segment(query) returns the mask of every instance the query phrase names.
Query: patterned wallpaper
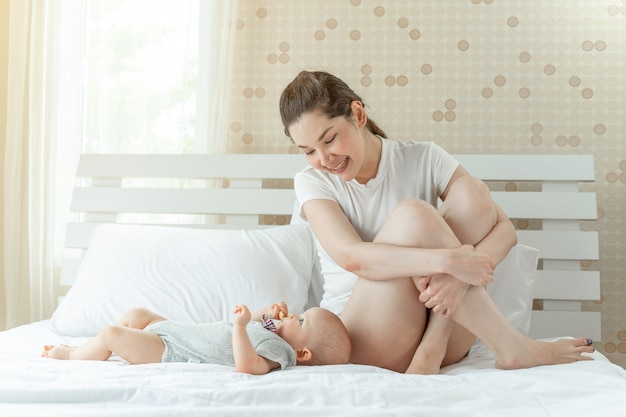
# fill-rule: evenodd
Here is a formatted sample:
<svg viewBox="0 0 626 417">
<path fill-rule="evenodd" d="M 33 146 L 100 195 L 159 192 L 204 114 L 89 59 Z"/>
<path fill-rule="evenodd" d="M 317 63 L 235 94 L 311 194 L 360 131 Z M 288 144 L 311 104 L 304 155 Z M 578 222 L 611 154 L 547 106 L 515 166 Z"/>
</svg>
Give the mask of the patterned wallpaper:
<svg viewBox="0 0 626 417">
<path fill-rule="evenodd" d="M 603 340 L 595 346 L 614 362 L 626 367 L 626 193 L 626 147 L 623 141 L 626 130 L 626 0 L 315 0 L 239 0 L 230 102 L 228 153 L 278 153 L 297 152 L 282 132 L 277 101 L 283 88 L 302 68 L 327 70 L 346 80 L 363 97 L 371 117 L 385 129 L 390 137 L 402 140 L 434 140 L 452 153 L 593 153 L 596 166 L 596 182 L 580 188 L 597 192 L 599 221 L 583 225 L 585 229 L 599 231 L 601 259 L 582 266 L 601 271 L 601 301 L 584 303 L 583 309 L 603 312 Z"/>
</svg>

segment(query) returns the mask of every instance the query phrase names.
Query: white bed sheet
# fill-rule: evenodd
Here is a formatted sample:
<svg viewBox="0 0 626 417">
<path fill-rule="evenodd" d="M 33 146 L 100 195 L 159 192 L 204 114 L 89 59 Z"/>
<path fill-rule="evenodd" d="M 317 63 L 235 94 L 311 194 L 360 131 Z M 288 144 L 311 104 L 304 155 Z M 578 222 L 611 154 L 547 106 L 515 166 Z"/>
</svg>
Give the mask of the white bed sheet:
<svg viewBox="0 0 626 417">
<path fill-rule="evenodd" d="M 133 416 L 269 416 L 417 416 L 549 416 L 626 417 L 626 371 L 596 352 L 593 361 L 512 371 L 494 370 L 492 357 L 477 354 L 471 355 L 459 364 L 444 369 L 442 375 L 430 376 L 404 375 L 369 366 L 352 365 L 313 367 L 297 367 L 261 376 L 242 375 L 227 367 L 198 364 L 173 364 L 129 365 L 114 359 L 107 362 L 85 361 L 60 361 L 39 357 L 42 346 L 48 343 L 79 343 L 85 339 L 61 337 L 51 331 L 49 320 L 0 332 L 0 416 L 22 417 L 31 416 Z"/>
</svg>

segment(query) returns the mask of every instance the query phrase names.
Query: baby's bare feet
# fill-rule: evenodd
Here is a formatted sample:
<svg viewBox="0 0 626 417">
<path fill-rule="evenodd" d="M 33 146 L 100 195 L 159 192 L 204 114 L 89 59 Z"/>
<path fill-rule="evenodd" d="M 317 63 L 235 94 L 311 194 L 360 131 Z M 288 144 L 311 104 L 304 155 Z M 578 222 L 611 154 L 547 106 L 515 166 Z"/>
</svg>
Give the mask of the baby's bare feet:
<svg viewBox="0 0 626 417">
<path fill-rule="evenodd" d="M 51 345 L 45 345 L 42 353 L 41 354 L 42 357 L 46 357 L 56 359 L 66 360 L 70 359 L 70 354 L 74 347 L 65 345 L 57 345 L 59 346 Z"/>
<path fill-rule="evenodd" d="M 591 354 L 595 351 L 592 340 L 587 338 L 577 338 L 575 339 L 562 339 L 552 342 L 546 342 L 533 340 L 525 350 L 502 360 L 496 361 L 496 367 L 500 369 L 519 369 L 545 365 L 552 365 L 569 363 L 579 361 L 594 360 L 583 353 Z"/>
</svg>

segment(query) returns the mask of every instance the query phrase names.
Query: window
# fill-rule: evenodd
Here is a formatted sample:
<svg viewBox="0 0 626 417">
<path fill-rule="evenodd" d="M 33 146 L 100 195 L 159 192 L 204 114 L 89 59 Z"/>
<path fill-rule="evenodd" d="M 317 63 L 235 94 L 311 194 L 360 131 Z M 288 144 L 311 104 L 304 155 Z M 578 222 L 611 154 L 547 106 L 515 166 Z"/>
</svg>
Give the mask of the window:
<svg viewBox="0 0 626 417">
<path fill-rule="evenodd" d="M 210 54 L 216 50 L 203 44 L 199 31 L 199 19 L 213 19 L 210 2 L 195 0 L 86 0 L 83 108 L 82 152 L 93 153 L 191 153 L 206 152 L 206 132 L 198 129 L 198 122 L 205 126 L 208 114 L 198 114 L 198 108 L 206 109 L 205 103 L 211 99 L 207 89 L 199 90 L 198 86 L 207 69 L 199 67 L 199 63 L 208 61 L 199 52 Z"/>
<path fill-rule="evenodd" d="M 84 48 L 81 153 L 204 153 L 220 149 L 212 130 L 217 120 L 213 109 L 217 108 L 218 84 L 220 52 L 221 48 L 227 51 L 229 47 L 218 44 L 218 40 L 228 42 L 228 10 L 233 1 L 181 0 L 84 0 Z M 160 222 L 164 217 L 171 221 L 204 223 L 212 220 L 198 216 L 161 215 L 141 213 L 127 213 L 117 219 L 122 222 L 127 221 Z M 160 187 L 175 186 L 175 180 L 137 178 L 125 180 L 124 186 L 131 187 L 139 184 Z M 182 187 L 204 187 L 213 185 L 186 179 L 180 180 Z"/>
</svg>

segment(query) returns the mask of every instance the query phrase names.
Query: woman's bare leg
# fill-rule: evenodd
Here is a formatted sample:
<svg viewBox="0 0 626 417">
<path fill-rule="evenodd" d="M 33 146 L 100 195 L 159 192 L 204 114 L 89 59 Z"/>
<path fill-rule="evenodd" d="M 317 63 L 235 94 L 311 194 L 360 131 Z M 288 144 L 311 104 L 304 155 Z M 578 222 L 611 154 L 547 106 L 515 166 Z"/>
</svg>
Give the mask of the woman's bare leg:
<svg viewBox="0 0 626 417">
<path fill-rule="evenodd" d="M 452 318 L 458 324 L 451 326 L 450 321 L 438 314 L 431 315 L 426 332 L 418 349 L 413 362 L 420 361 L 420 350 L 425 350 L 429 347 L 434 349 L 449 335 L 446 353 L 442 365 L 456 363 L 466 355 L 477 336 L 491 349 L 496 359 L 496 366 L 503 369 L 516 369 L 542 365 L 566 363 L 579 360 L 591 359 L 580 354 L 594 352 L 590 340 L 585 338 L 567 339 L 549 343 L 533 340 L 522 334 L 505 318 L 492 301 L 485 288 L 470 286 Z M 473 180 L 468 178 L 463 191 L 469 194 L 450 192 L 447 202 L 452 202 L 451 198 L 459 198 L 450 205 L 453 209 L 442 205 L 440 212 L 456 236 L 462 238 L 459 242 L 477 245 L 493 226 L 491 222 L 495 222 L 495 216 L 490 197 L 478 197 L 487 189 L 481 189 L 481 184 L 470 184 Z M 473 225 L 469 230 L 464 230 L 468 225 Z"/>
<path fill-rule="evenodd" d="M 476 246 L 488 235 L 497 223 L 497 212 L 491 197 L 489 188 L 481 181 L 473 177 L 467 176 L 457 179 L 450 189 L 446 199 L 438 210 L 461 244 L 469 244 Z M 454 325 L 448 324 L 448 328 L 452 327 L 447 345 L 446 354 L 442 362 L 442 367 L 459 362 L 464 357 L 465 357 L 476 340 L 476 336 L 463 327 L 455 323 Z M 430 325 L 437 326 L 439 321 L 448 321 L 439 315 L 435 315 Z"/>
<path fill-rule="evenodd" d="M 593 352 L 590 342 L 585 338 L 548 343 L 535 341 L 518 332 L 499 311 L 483 287 L 471 287 L 460 303 L 452 318 L 459 325 L 453 325 L 444 318 L 437 315 L 431 316 L 432 336 L 423 334 L 426 321 L 425 307 L 419 300 L 419 292 L 411 279 L 401 279 L 381 281 L 358 280 L 352 295 L 341 317 L 353 338 L 353 362 L 375 365 L 402 372 L 410 366 L 421 372 L 432 368 L 432 363 L 422 359 L 430 357 L 417 351 L 413 357 L 410 350 L 419 344 L 422 349 L 428 346 L 426 337 L 432 337 L 433 346 L 444 352 L 443 365 L 455 363 L 466 354 L 478 335 L 494 353 L 498 367 L 507 369 L 569 362 L 589 359 L 581 354 Z M 449 247 L 434 238 L 443 236 L 443 241 L 454 246 L 461 244 L 449 227 L 441 227 L 440 216 L 432 216 L 425 204 L 412 201 L 401 204 L 394 212 L 377 237 L 378 241 L 417 247 Z M 448 350 L 436 342 L 445 339 L 447 330 L 449 335 Z M 416 242 L 415 236 L 425 237 L 423 242 Z"/>
<path fill-rule="evenodd" d="M 398 237 L 386 231 L 388 241 L 399 244 L 428 248 L 445 248 L 458 247 L 464 244 L 476 245 L 488 235 L 497 222 L 497 213 L 488 188 L 483 182 L 475 178 L 467 176 L 458 179 L 450 189 L 446 200 L 438 210 L 438 214 L 446 223 L 441 222 L 436 213 L 427 209 L 414 212 L 422 218 L 412 220 L 418 224 L 425 221 L 435 227 L 431 241 L 406 240 L 397 243 Z M 477 337 L 454 321 L 439 314 L 431 313 L 425 333 L 406 372 L 411 373 L 430 374 L 439 372 L 441 366 L 445 366 L 459 361 L 467 354 Z M 411 219 L 395 214 L 392 224 L 399 221 L 398 227 L 404 228 Z M 392 231 L 397 229 L 388 226 Z"/>
<path fill-rule="evenodd" d="M 477 245 L 489 234 L 496 224 L 497 220 L 497 212 L 488 187 L 481 181 L 471 176 L 465 176 L 456 180 L 449 190 L 447 198 L 441 205 L 438 211 L 454 233 L 460 243 L 465 244 Z"/>
<path fill-rule="evenodd" d="M 543 342 L 532 339 L 522 334 L 505 318 L 492 301 L 489 295 L 483 287 L 471 286 L 452 318 L 458 323 L 466 328 L 476 335 L 488 346 L 495 356 L 497 367 L 503 369 L 517 369 L 543 365 L 559 364 L 592 359 L 587 356 L 583 356 L 582 353 L 591 353 L 595 350 L 591 345 L 591 340 L 584 338 L 560 340 L 556 342 Z"/>
<path fill-rule="evenodd" d="M 341 316 L 342 320 L 349 332 L 352 344 L 351 363 L 372 365 L 403 373 L 409 365 L 426 327 L 426 310 L 423 304 L 419 300 L 419 292 L 410 279 L 397 279 L 385 281 L 378 281 L 358 279 L 351 296 Z"/>
<path fill-rule="evenodd" d="M 352 339 L 353 349 L 352 362 L 371 364 L 402 372 L 406 371 L 411 363 L 411 372 L 430 373 L 437 373 L 444 358 L 448 338 L 455 327 L 454 321 L 444 319 L 448 327 L 439 328 L 434 327 L 429 332 L 430 343 L 426 343 L 418 355 L 416 351 L 426 328 L 426 309 L 423 303 L 419 301 L 419 293 L 416 286 L 411 279 L 398 279 L 381 282 L 359 279 L 341 317 L 348 329 Z M 443 219 L 432 206 L 420 200 L 408 200 L 398 205 L 376 237 L 375 241 L 407 246 L 431 248 L 458 247 L 460 243 Z M 413 362 L 414 356 L 420 358 Z"/>
</svg>

